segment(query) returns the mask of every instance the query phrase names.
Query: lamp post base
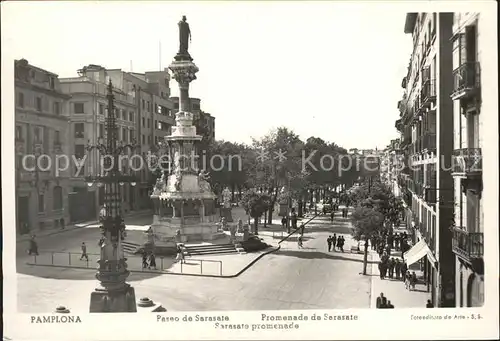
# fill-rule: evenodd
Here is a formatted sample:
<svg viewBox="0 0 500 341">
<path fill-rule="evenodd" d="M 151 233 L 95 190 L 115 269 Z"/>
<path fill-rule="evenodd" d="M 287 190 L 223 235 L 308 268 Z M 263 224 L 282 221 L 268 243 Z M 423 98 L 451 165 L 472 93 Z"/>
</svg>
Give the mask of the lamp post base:
<svg viewBox="0 0 500 341">
<path fill-rule="evenodd" d="M 137 312 L 137 309 L 134 288 L 127 284 L 123 288 L 110 290 L 103 288 L 97 288 L 91 293 L 90 302 L 90 313 L 118 313 Z"/>
</svg>

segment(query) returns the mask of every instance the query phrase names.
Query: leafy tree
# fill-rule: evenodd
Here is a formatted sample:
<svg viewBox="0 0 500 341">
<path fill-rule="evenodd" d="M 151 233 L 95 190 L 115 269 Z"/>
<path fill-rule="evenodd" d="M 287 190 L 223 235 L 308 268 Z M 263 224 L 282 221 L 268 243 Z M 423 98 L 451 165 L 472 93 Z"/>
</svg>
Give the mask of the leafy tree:
<svg viewBox="0 0 500 341">
<path fill-rule="evenodd" d="M 246 212 L 250 217 L 254 218 L 254 234 L 258 235 L 258 221 L 261 216 L 268 210 L 271 203 L 271 198 L 267 193 L 257 192 L 254 190 L 249 190 L 242 194 L 242 197 L 240 201 L 240 205 L 244 208 Z"/>
<path fill-rule="evenodd" d="M 253 147 L 255 155 L 255 164 L 252 170 L 252 174 L 249 178 L 251 183 L 250 187 L 255 187 L 260 188 L 270 196 L 271 203 L 269 207 L 267 218 L 268 223 L 272 224 L 272 215 L 278 195 L 283 187 L 290 187 L 290 193 L 296 195 L 298 187 L 303 187 L 302 179 L 303 175 L 301 167 L 301 160 L 303 144 L 298 135 L 284 126 L 272 131 L 261 139 L 253 141 Z M 262 152 L 266 153 L 264 158 L 260 157 Z"/>
<path fill-rule="evenodd" d="M 375 208 L 363 206 L 359 205 L 352 214 L 351 219 L 353 227 L 352 234 L 353 238 L 358 241 L 364 241 L 363 273 L 363 276 L 367 274 L 368 245 L 368 241 L 379 234 L 383 227 L 384 221 L 384 215 Z"/>
</svg>

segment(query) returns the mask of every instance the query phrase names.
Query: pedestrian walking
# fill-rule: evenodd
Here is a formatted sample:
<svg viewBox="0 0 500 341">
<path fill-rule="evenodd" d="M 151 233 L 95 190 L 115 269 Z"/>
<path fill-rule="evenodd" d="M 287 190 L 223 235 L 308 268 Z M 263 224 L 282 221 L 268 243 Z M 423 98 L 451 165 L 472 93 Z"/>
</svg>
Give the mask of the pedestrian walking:
<svg viewBox="0 0 500 341">
<path fill-rule="evenodd" d="M 394 258 L 391 258 L 389 261 L 388 268 L 389 274 L 389 278 L 391 278 L 391 280 L 394 276 L 394 273 L 396 262 Z"/>
<path fill-rule="evenodd" d="M 145 269 L 149 267 L 148 262 L 148 257 L 146 252 L 143 252 L 142 257 L 142 268 Z"/>
<path fill-rule="evenodd" d="M 284 216 L 281 221 L 283 229 L 286 229 L 287 222 L 287 218 L 288 217 Z"/>
<path fill-rule="evenodd" d="M 181 262 L 179 263 L 183 264 L 184 262 L 184 254 L 182 246 L 179 244 L 177 247 L 177 253 L 176 260 Z"/>
<path fill-rule="evenodd" d="M 80 259 L 81 261 L 84 257 L 88 262 L 89 258 L 88 260 L 87 249 L 86 244 L 83 242 L 82 241 L 81 248 L 81 253 L 82 251 Z"/>
<path fill-rule="evenodd" d="M 415 287 L 417 283 L 417 276 L 414 270 L 411 275 L 410 280 L 411 290 L 415 290 Z"/>
<path fill-rule="evenodd" d="M 38 247 L 37 243 L 35 239 L 36 236 L 34 235 L 32 235 L 30 239 L 29 244 L 28 254 L 30 255 L 34 255 L 38 256 Z"/>
<path fill-rule="evenodd" d="M 154 253 L 151 253 L 149 257 L 149 265 L 148 267 L 149 269 L 154 268 L 152 269 L 156 270 L 156 262 Z"/>
<path fill-rule="evenodd" d="M 382 261 L 379 261 L 378 264 L 379 276 L 382 281 L 383 278 L 383 265 Z"/>
<path fill-rule="evenodd" d="M 299 236 L 297 241 L 298 245 L 298 248 L 302 248 L 303 246 L 302 236 Z"/>
<path fill-rule="evenodd" d="M 395 264 L 394 268 L 395 268 L 396 279 L 399 280 L 401 275 L 401 263 L 398 258 L 395 260 Z"/>
<path fill-rule="evenodd" d="M 407 271 L 405 274 L 405 280 L 404 278 L 405 284 L 405 288 L 408 290 L 410 290 L 410 286 L 411 276 L 410 271 Z"/>
<path fill-rule="evenodd" d="M 337 241 L 337 237 L 335 233 L 332 238 L 332 250 L 335 251 Z"/>
<path fill-rule="evenodd" d="M 332 244 L 332 236 L 329 236 L 327 239 L 328 252 L 332 251 L 331 250 Z"/>
<path fill-rule="evenodd" d="M 340 244 L 339 248 L 342 253 L 344 252 L 344 248 L 345 240 L 343 236 L 341 236 L 340 239 Z"/>
<path fill-rule="evenodd" d="M 434 306 L 430 299 L 428 299 L 426 304 L 426 308 L 434 308 Z"/>
<path fill-rule="evenodd" d="M 333 209 L 332 212 L 330 214 L 330 221 L 333 222 L 334 220 L 335 211 Z"/>
<path fill-rule="evenodd" d="M 405 278 L 408 271 L 408 267 L 406 263 L 404 261 L 401 265 L 401 272 L 402 280 L 405 281 Z"/>
</svg>

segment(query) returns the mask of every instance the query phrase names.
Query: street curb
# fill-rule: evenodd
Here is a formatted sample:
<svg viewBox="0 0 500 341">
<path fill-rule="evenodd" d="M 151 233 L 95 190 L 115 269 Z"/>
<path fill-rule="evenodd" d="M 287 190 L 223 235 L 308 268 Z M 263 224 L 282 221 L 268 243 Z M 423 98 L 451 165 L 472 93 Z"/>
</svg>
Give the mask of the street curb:
<svg viewBox="0 0 500 341">
<path fill-rule="evenodd" d="M 237 273 L 232 275 L 217 275 L 199 274 L 179 273 L 162 271 L 132 270 L 128 270 L 132 273 L 146 273 L 162 275 L 170 275 L 187 276 L 200 277 L 219 278 L 223 278 L 225 279 L 238 277 L 252 266 L 258 261 L 265 256 L 280 250 L 281 246 L 279 246 L 261 254 L 249 263 L 241 270 Z M 41 266 L 61 268 L 75 269 L 92 270 L 98 270 L 92 267 L 74 266 L 57 265 L 47 264 L 36 264 L 28 262 L 25 264 L 32 266 Z"/>
</svg>

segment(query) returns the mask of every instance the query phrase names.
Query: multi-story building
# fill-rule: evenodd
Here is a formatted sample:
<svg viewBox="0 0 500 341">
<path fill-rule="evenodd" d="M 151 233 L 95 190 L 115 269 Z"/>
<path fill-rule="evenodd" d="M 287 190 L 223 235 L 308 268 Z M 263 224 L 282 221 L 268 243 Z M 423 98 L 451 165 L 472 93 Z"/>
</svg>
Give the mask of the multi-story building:
<svg viewBox="0 0 500 341">
<path fill-rule="evenodd" d="M 15 116 L 16 190 L 16 219 L 17 231 L 20 235 L 49 228 L 63 228 L 69 222 L 68 199 L 69 185 L 67 167 L 70 160 L 64 159 L 64 155 L 70 155 L 67 149 L 69 138 L 67 107 L 69 96 L 62 93 L 58 76 L 53 73 L 29 64 L 26 59 L 15 60 Z"/>
<path fill-rule="evenodd" d="M 89 152 L 86 148 L 88 144 L 97 144 L 100 138 L 105 138 L 105 118 L 107 114 L 107 83 L 111 80 L 113 84 L 119 140 L 126 144 L 138 144 L 140 149 L 129 152 L 145 156 L 160 136 L 167 135 L 174 122 L 172 114 L 173 103 L 167 99 L 170 93 L 168 72 L 146 72 L 145 74 L 129 73 L 116 69 L 107 69 L 101 66 L 91 64 L 78 70 L 78 77 L 61 79 L 61 86 L 64 92 L 72 96 L 69 105 L 69 116 L 71 127 L 71 153 L 78 159 L 87 158 L 83 169 L 79 172 L 74 168 L 71 174 L 72 193 L 70 197 L 71 220 L 75 221 L 95 218 L 104 202 L 104 191 L 102 186 L 88 186 L 85 177 L 89 175 L 96 175 L 101 172 L 98 152 L 94 150 Z M 151 175 L 144 162 L 144 167 L 134 172 L 140 179 L 135 186 L 124 184 L 122 195 L 124 213 L 150 207 L 148 192 L 151 182 Z M 133 169 L 127 166 L 129 160 L 124 160 L 123 172 L 130 173 Z"/>
<path fill-rule="evenodd" d="M 453 164 L 452 174 L 455 182 L 455 214 L 452 226 L 453 234 L 453 251 L 456 257 L 456 307 L 475 307 L 482 306 L 484 302 L 484 285 L 483 236 L 484 228 L 482 192 L 482 156 L 481 149 L 483 145 L 483 120 L 486 112 L 495 112 L 495 99 L 481 97 L 481 73 L 485 73 L 482 62 L 482 48 L 489 43 L 480 36 L 481 18 L 480 13 L 456 13 L 454 17 L 452 42 L 453 46 L 452 58 L 453 74 L 453 85 L 452 92 L 454 125 Z"/>
<path fill-rule="evenodd" d="M 407 74 L 402 81 L 404 92 L 403 99 L 398 102 L 401 117 L 396 122 L 396 127 L 401 133 L 401 148 L 404 154 L 406 166 L 401 172 L 399 182 L 403 189 L 403 197 L 411 212 L 409 224 L 414 230 L 415 240 L 425 252 L 417 252 L 413 261 L 419 261 L 424 273 L 424 277 L 434 305 L 441 307 L 455 307 L 455 271 L 450 224 L 453 218 L 453 178 L 449 169 L 453 148 L 453 102 L 450 96 L 453 92 L 452 57 L 452 37 L 453 13 L 407 13 L 404 32 L 413 36 L 413 46 Z"/>
</svg>

